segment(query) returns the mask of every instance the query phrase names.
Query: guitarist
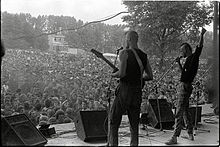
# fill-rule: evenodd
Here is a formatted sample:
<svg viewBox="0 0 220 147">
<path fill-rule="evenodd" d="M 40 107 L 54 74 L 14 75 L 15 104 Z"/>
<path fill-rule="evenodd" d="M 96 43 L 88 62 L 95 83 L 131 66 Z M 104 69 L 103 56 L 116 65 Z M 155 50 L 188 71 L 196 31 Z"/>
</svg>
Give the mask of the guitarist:
<svg viewBox="0 0 220 147">
<path fill-rule="evenodd" d="M 138 146 L 138 137 L 140 109 L 141 104 L 142 100 L 142 78 L 145 81 L 153 80 L 153 76 L 151 67 L 148 60 L 147 54 L 146 54 L 138 48 L 138 36 L 137 32 L 133 31 L 129 31 L 125 34 L 126 36 L 126 49 L 120 51 L 119 58 L 120 59 L 119 66 L 119 70 L 113 73 L 111 77 L 120 78 L 119 88 L 110 111 L 110 125 L 109 140 L 108 144 L 111 146 L 118 146 L 118 130 L 121 122 L 122 116 L 126 112 L 127 112 L 130 124 L 131 137 L 130 146 Z M 143 70 L 142 72 L 138 61 L 135 54 L 132 50 L 134 49 L 142 63 Z"/>
</svg>

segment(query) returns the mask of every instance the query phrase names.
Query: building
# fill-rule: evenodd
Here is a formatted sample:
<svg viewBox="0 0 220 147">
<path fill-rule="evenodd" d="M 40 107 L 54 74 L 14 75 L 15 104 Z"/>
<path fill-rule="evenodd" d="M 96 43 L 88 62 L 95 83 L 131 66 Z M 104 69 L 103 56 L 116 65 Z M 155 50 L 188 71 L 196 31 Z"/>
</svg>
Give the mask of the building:
<svg viewBox="0 0 220 147">
<path fill-rule="evenodd" d="M 65 36 L 61 34 L 61 32 L 58 32 L 60 33 L 50 35 L 48 35 L 49 45 L 49 51 L 59 52 L 62 51 L 68 51 L 68 43 L 64 41 Z"/>
<path fill-rule="evenodd" d="M 73 54 L 85 54 L 85 51 L 82 49 L 73 48 L 69 48 L 68 51 L 68 53 Z"/>
<path fill-rule="evenodd" d="M 63 34 L 62 36 L 61 29 L 60 27 L 60 32 L 56 34 L 48 35 L 49 45 L 49 51 L 55 52 L 59 53 L 58 52 L 64 53 L 77 54 L 83 54 L 86 52 L 82 49 L 70 48 L 68 44 L 64 39 L 65 39 L 65 37 Z"/>
</svg>

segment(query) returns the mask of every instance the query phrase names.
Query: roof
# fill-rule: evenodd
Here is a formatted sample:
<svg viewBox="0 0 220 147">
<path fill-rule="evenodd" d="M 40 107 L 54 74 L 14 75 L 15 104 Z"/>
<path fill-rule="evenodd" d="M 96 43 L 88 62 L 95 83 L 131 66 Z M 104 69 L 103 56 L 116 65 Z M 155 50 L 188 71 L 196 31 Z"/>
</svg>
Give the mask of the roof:
<svg viewBox="0 0 220 147">
<path fill-rule="evenodd" d="M 103 56 L 116 57 L 118 55 L 111 53 L 103 53 Z"/>
</svg>

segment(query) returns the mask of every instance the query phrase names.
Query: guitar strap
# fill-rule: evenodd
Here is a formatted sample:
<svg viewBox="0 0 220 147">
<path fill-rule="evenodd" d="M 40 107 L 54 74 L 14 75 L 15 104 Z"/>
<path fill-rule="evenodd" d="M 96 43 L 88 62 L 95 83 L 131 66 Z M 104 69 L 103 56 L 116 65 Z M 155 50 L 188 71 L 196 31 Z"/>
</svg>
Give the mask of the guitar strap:
<svg viewBox="0 0 220 147">
<path fill-rule="evenodd" d="M 143 74 L 144 68 L 142 62 L 137 53 L 135 50 L 136 49 L 131 49 L 133 52 L 135 56 L 140 68 L 141 75 L 140 79 L 141 77 L 141 86 L 142 88 L 143 80 Z"/>
<path fill-rule="evenodd" d="M 139 65 L 141 73 L 141 78 L 140 76 L 141 80 L 141 89 L 142 87 L 142 83 L 143 77 L 142 79 L 143 75 L 143 70 L 144 70 L 142 62 L 139 57 L 135 50 L 134 49 L 130 49 L 132 50 Z M 122 102 L 120 98 L 119 97 L 119 101 L 121 105 L 122 109 L 125 109 L 125 106 Z M 119 87 L 118 86 L 118 88 L 119 88 Z M 118 90 L 117 89 L 117 91 L 118 91 Z M 116 95 L 117 95 L 117 94 L 116 93 Z"/>
</svg>

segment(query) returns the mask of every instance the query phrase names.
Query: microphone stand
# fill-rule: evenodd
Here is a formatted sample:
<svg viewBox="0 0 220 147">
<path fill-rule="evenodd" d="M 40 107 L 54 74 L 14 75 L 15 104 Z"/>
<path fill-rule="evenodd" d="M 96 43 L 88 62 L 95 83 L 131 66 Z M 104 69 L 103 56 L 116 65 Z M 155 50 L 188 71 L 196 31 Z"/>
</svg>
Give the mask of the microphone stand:
<svg viewBox="0 0 220 147">
<path fill-rule="evenodd" d="M 150 91 L 150 92 L 155 89 L 156 89 L 156 92 L 158 87 L 157 86 L 158 84 L 165 76 L 173 67 L 175 64 L 174 63 L 176 62 L 176 58 L 172 63 L 172 64 L 164 74 L 158 79 L 156 83 Z M 160 127 L 160 131 L 166 132 L 163 130 L 161 119 L 160 107 L 158 106 L 160 106 L 158 97 L 156 97 L 157 104 L 158 114 L 159 121 Z M 148 134 L 147 135 L 148 137 Z"/>
<path fill-rule="evenodd" d="M 111 75 L 109 82 L 108 88 L 107 91 L 108 105 L 108 112 L 107 110 L 108 114 L 108 129 L 107 142 L 107 146 L 109 146 L 110 134 L 110 115 L 111 103 L 111 99 L 110 95 L 111 91 L 110 89 L 113 77 Z M 114 61 L 114 67 L 116 64 L 117 58 L 119 54 L 119 50 L 120 52 L 119 48 L 116 52 L 117 54 Z"/>
</svg>

